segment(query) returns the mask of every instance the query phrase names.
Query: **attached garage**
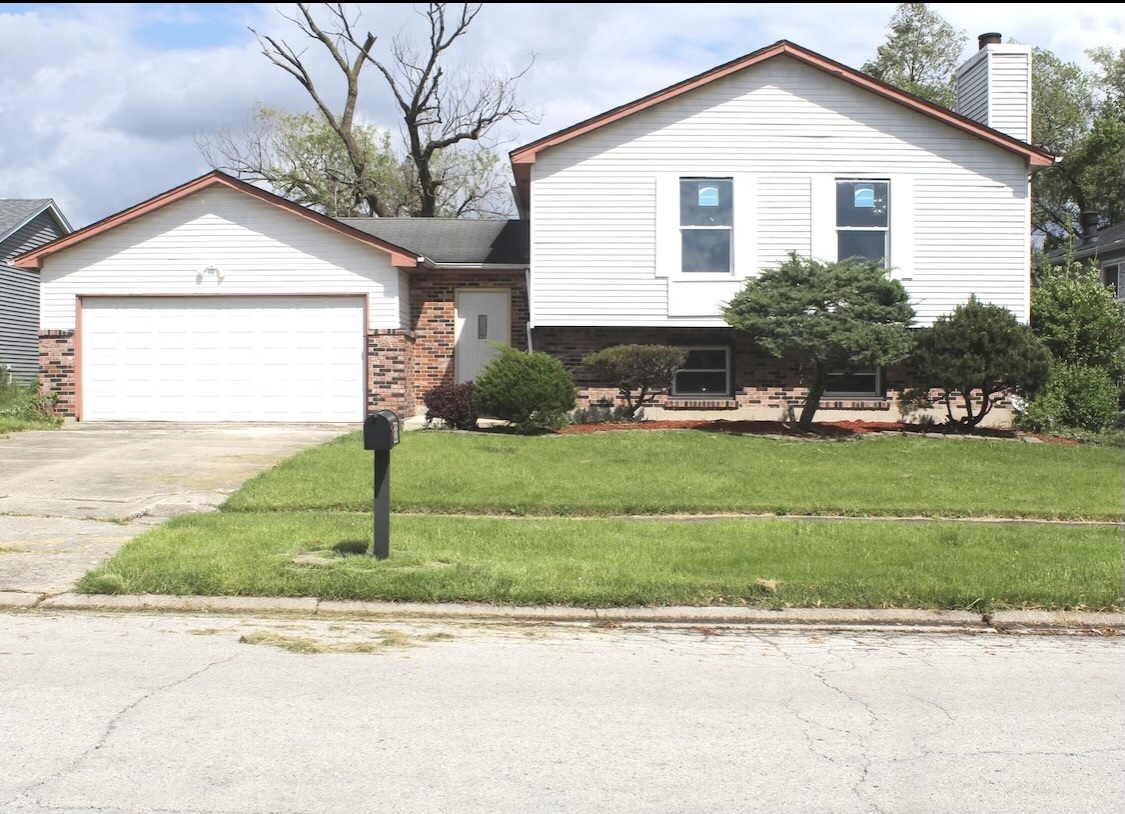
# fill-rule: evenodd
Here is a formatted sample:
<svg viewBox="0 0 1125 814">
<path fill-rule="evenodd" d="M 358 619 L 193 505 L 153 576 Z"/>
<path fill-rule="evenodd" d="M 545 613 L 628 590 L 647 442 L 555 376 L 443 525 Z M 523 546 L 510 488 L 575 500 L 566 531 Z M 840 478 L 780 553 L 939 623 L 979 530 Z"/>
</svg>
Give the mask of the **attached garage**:
<svg viewBox="0 0 1125 814">
<path fill-rule="evenodd" d="M 202 296 L 194 297 L 84 297 L 81 305 L 79 375 L 84 420 L 215 422 L 219 421 L 346 422 L 361 420 L 365 410 L 365 313 L 363 297 Z"/>
</svg>

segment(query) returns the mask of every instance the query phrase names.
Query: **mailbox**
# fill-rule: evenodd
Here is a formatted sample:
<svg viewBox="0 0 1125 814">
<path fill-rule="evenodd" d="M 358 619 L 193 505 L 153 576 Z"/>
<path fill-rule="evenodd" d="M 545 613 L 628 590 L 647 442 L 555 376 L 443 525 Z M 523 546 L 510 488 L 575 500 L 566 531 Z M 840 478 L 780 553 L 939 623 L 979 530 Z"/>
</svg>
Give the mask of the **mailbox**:
<svg viewBox="0 0 1125 814">
<path fill-rule="evenodd" d="M 376 413 L 368 415 L 364 423 L 364 450 L 389 451 L 400 442 L 401 421 L 398 415 L 390 410 L 383 410 Z"/>
</svg>

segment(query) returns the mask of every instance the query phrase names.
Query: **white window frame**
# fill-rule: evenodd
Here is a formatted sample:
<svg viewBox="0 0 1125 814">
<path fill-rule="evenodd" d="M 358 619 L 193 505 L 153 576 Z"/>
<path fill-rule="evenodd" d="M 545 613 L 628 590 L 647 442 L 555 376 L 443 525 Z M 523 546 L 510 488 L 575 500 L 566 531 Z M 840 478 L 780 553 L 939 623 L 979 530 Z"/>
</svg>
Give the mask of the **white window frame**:
<svg viewBox="0 0 1125 814">
<path fill-rule="evenodd" d="M 682 368 L 676 371 L 672 381 L 671 395 L 675 397 L 720 398 L 730 397 L 732 393 L 732 350 L 730 345 L 695 345 L 691 346 L 678 346 L 685 351 L 723 351 L 725 355 L 725 388 L 722 393 L 708 392 L 689 392 L 677 390 L 676 379 L 681 372 L 702 372 L 713 373 L 719 370 L 718 368 Z"/>
<path fill-rule="evenodd" d="M 679 273 L 686 279 L 691 279 L 696 277 L 719 276 L 728 277 L 733 275 L 735 267 L 735 242 L 734 237 L 735 209 L 735 179 L 731 177 L 685 175 L 679 177 L 677 185 L 677 221 L 679 225 L 678 237 L 682 248 L 682 234 L 686 231 L 727 231 L 730 235 L 728 257 L 728 268 L 724 271 L 689 271 L 684 268 L 683 254 L 681 249 Z M 731 195 L 731 208 L 730 225 L 684 225 L 682 213 L 678 210 L 684 182 L 710 182 L 726 182 L 730 185 Z"/>
<path fill-rule="evenodd" d="M 1101 275 L 1103 284 L 1108 287 L 1112 285 L 1115 290 L 1115 296 L 1118 301 L 1125 301 L 1125 290 L 1123 290 L 1123 275 L 1125 275 L 1125 259 L 1109 263 L 1102 267 Z M 1111 272 L 1114 277 L 1111 283 L 1110 278 Z"/>
<path fill-rule="evenodd" d="M 883 232 L 884 237 L 883 264 L 885 268 L 890 268 L 891 250 L 891 221 L 893 186 L 891 179 L 885 177 L 879 178 L 836 177 L 832 188 L 833 196 L 833 236 L 838 248 L 839 242 L 839 233 L 845 231 Z M 839 212 L 836 205 L 839 185 L 845 183 L 887 183 L 887 225 L 871 227 L 857 226 L 842 226 L 838 225 L 839 217 Z M 837 248 L 837 261 L 847 259 L 840 256 Z"/>
<path fill-rule="evenodd" d="M 827 398 L 864 398 L 868 399 L 881 398 L 884 391 L 883 372 L 881 368 L 857 370 L 849 374 L 841 372 L 834 372 L 830 375 L 874 375 L 875 385 L 873 391 L 833 391 L 826 387 L 823 396 Z"/>
</svg>

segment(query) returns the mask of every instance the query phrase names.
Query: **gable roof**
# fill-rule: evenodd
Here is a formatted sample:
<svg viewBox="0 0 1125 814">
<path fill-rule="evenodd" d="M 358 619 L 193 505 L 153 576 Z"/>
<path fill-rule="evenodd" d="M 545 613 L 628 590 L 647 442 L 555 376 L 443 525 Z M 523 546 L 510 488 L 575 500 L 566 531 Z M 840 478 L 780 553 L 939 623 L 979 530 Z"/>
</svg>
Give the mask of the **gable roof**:
<svg viewBox="0 0 1125 814">
<path fill-rule="evenodd" d="M 530 258 L 529 223 L 523 220 L 428 218 L 366 218 L 340 218 L 345 224 L 410 250 L 436 266 L 527 266 Z"/>
<path fill-rule="evenodd" d="M 51 198 L 29 199 L 16 199 L 0 198 L 0 240 L 4 240 L 46 210 L 50 212 L 64 232 L 71 232 L 72 228 L 69 223 L 59 210 Z"/>
<path fill-rule="evenodd" d="M 417 267 L 417 256 L 404 248 L 306 208 L 219 171 L 215 170 L 86 227 L 13 259 L 12 264 L 21 268 L 41 268 L 43 259 L 205 189 L 218 186 L 233 189 L 387 253 L 393 265 L 402 268 Z"/>
<path fill-rule="evenodd" d="M 871 92 L 1024 157 L 1032 168 L 1051 166 L 1055 158 L 1049 153 L 962 115 L 949 110 L 789 41 L 781 40 L 775 43 L 673 85 L 570 126 L 511 151 L 510 158 L 520 195 L 526 202 L 530 175 L 530 165 L 534 164 L 538 153 L 750 67 L 780 56 L 787 56 L 844 81 Z"/>
<path fill-rule="evenodd" d="M 1096 258 L 1119 252 L 1125 253 L 1125 221 L 1100 229 L 1092 235 L 1085 237 L 1072 247 L 1062 247 L 1051 252 L 1048 256 L 1048 260 L 1053 263 L 1060 263 L 1069 256 L 1076 260 L 1080 260 L 1092 257 Z"/>
</svg>

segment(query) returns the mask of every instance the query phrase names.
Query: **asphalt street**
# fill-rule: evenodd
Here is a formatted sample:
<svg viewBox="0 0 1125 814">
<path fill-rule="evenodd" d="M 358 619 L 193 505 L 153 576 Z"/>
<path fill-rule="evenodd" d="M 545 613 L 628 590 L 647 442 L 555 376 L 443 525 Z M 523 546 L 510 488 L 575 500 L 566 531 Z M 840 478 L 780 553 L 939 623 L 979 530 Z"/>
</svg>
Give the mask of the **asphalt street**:
<svg viewBox="0 0 1125 814">
<path fill-rule="evenodd" d="M 710 812 L 1118 812 L 1125 801 L 1125 692 L 1119 636 L 845 632 L 606 626 L 307 620 L 201 615 L 104 614 L 21 611 L 0 614 L 0 811 L 13 814 L 256 814 L 390 812 Z"/>
</svg>

